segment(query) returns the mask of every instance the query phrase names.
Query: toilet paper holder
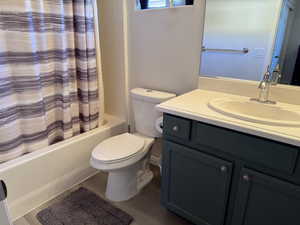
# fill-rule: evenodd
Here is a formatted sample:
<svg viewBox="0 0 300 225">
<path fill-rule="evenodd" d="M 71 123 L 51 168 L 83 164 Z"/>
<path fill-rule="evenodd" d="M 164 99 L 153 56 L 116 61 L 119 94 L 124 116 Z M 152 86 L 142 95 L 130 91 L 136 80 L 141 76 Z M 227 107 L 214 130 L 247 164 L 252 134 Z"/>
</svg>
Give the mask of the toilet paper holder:
<svg viewBox="0 0 300 225">
<path fill-rule="evenodd" d="M 162 116 L 158 118 L 155 123 L 155 127 L 157 131 L 161 134 L 163 133 L 163 116 Z"/>
</svg>

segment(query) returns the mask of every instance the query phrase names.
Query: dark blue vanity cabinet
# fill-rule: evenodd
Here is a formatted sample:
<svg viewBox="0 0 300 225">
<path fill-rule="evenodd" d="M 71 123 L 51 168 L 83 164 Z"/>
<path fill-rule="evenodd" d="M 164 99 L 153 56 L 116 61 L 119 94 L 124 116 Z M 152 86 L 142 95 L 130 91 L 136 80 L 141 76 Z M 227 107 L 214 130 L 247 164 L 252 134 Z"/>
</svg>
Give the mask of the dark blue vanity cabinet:
<svg viewBox="0 0 300 225">
<path fill-rule="evenodd" d="M 164 114 L 164 131 L 162 189 L 161 201 L 165 207 L 192 222 L 201 225 L 300 225 L 300 175 L 299 148 L 297 147 L 235 131 L 171 115 Z"/>
<path fill-rule="evenodd" d="M 163 185 L 164 189 L 163 193 L 163 201 L 169 209 L 179 213 L 183 213 L 188 216 L 189 219 L 197 224 L 223 224 L 225 216 L 231 180 L 232 163 L 219 159 L 167 141 L 164 144 L 164 153 L 163 157 L 164 161 L 164 174 Z M 203 204 L 198 204 L 200 202 Z"/>
</svg>

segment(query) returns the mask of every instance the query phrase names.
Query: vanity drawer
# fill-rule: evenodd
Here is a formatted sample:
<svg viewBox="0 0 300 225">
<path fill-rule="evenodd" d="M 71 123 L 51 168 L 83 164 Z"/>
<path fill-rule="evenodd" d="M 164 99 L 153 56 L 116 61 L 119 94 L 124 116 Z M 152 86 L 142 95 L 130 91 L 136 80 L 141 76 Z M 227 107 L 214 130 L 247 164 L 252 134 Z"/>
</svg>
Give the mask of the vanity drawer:
<svg viewBox="0 0 300 225">
<path fill-rule="evenodd" d="M 163 127 L 163 131 L 165 135 L 171 136 L 185 140 L 189 140 L 190 139 L 191 121 L 191 120 L 186 119 L 173 116 L 165 114 L 164 116 Z"/>
<path fill-rule="evenodd" d="M 262 166 L 291 174 L 293 173 L 296 166 L 298 151 L 297 147 L 251 135 L 242 133 L 225 128 L 221 128 L 203 123 L 196 122 L 193 130 L 192 139 L 193 143 L 194 143 L 213 148 L 233 155 L 239 158 Z"/>
</svg>

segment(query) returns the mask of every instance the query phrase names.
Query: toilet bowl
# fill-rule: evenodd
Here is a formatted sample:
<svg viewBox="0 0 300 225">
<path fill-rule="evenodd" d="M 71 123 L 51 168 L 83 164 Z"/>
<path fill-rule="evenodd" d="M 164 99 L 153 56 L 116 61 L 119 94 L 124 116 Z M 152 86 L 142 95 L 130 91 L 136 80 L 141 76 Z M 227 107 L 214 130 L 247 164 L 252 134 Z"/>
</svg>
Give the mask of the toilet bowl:
<svg viewBox="0 0 300 225">
<path fill-rule="evenodd" d="M 140 190 L 152 180 L 153 176 L 152 172 L 147 167 L 147 163 L 149 159 L 149 151 L 154 141 L 153 138 L 144 137 L 139 134 L 133 134 L 125 133 L 108 139 L 96 146 L 92 154 L 90 163 L 94 168 L 108 172 L 108 180 L 106 190 L 106 197 L 113 201 L 125 201 L 136 195 Z"/>
<path fill-rule="evenodd" d="M 155 139 L 153 139 L 161 136 L 161 129 L 157 129 L 157 122 L 163 114 L 156 111 L 155 106 L 160 103 L 176 96 L 175 94 L 139 88 L 135 89 L 131 90 L 131 94 L 135 121 L 136 133 L 126 133 L 106 139 L 95 147 L 92 153 L 90 161 L 91 166 L 102 171 L 108 172 L 108 179 L 106 189 L 106 197 L 111 200 L 117 202 L 127 200 L 133 197 L 145 186 L 153 179 L 153 173 L 149 170 L 150 151 Z"/>
</svg>

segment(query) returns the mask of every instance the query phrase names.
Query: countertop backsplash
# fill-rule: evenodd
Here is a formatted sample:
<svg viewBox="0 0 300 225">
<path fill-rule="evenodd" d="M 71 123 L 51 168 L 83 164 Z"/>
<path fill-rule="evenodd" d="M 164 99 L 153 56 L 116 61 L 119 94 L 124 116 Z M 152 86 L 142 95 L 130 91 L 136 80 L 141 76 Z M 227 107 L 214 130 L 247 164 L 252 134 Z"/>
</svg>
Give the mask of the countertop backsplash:
<svg viewBox="0 0 300 225">
<path fill-rule="evenodd" d="M 253 81 L 224 78 L 218 77 L 214 78 L 204 77 L 199 77 L 199 83 L 198 88 L 204 90 L 212 91 L 221 92 L 229 94 L 239 95 L 249 97 L 257 97 L 259 93 L 259 89 L 258 88 L 259 82 Z M 291 104 L 295 104 L 300 105 L 300 87 L 287 85 L 279 84 L 275 86 L 271 86 L 270 93 L 270 99 L 276 101 Z"/>
</svg>

